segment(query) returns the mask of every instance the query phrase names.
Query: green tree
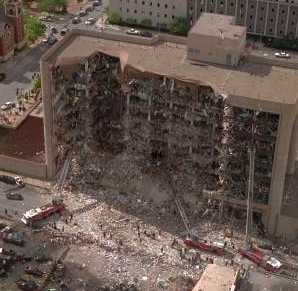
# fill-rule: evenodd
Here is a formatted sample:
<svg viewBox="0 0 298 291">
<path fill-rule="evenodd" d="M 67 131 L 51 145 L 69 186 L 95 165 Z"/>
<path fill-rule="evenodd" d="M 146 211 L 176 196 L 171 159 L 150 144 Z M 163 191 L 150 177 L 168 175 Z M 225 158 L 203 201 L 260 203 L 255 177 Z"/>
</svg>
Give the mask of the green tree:
<svg viewBox="0 0 298 291">
<path fill-rule="evenodd" d="M 25 30 L 25 34 L 28 41 L 33 42 L 37 40 L 40 36 L 42 36 L 46 29 L 45 25 L 36 17 L 32 16 L 25 16 L 25 27 L 24 25 Z"/>
<path fill-rule="evenodd" d="M 33 80 L 33 88 L 32 88 L 34 92 L 36 92 L 41 89 L 41 79 L 40 77 L 38 78 Z"/>
<path fill-rule="evenodd" d="M 115 24 L 117 25 L 121 24 L 122 20 L 120 15 L 116 12 L 112 11 L 109 9 L 108 10 L 108 19 L 111 24 Z"/>
<path fill-rule="evenodd" d="M 149 19 L 145 19 L 141 21 L 140 24 L 141 25 L 145 27 L 152 27 L 152 21 Z"/>
<path fill-rule="evenodd" d="M 68 1 L 69 0 L 39 0 L 39 8 L 41 11 L 52 12 L 62 12 L 62 13 L 66 12 Z"/>
<path fill-rule="evenodd" d="M 169 29 L 172 33 L 184 35 L 186 35 L 190 27 L 188 22 L 186 18 L 180 17 L 179 17 L 175 19 L 171 25 L 170 23 Z"/>
<path fill-rule="evenodd" d="M 126 21 L 126 23 L 130 25 L 134 25 L 137 24 L 137 20 L 132 18 L 127 18 Z"/>
</svg>

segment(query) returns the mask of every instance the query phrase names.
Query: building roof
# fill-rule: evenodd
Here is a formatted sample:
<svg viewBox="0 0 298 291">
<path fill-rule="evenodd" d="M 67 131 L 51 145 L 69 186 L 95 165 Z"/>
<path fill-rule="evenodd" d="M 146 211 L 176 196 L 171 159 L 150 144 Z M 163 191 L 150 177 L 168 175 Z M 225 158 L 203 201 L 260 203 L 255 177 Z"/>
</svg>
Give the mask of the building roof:
<svg viewBox="0 0 298 291">
<path fill-rule="evenodd" d="M 194 63 L 186 59 L 186 45 L 158 41 L 153 45 L 146 45 L 137 43 L 136 37 L 130 37 L 131 42 L 116 40 L 124 36 L 117 34 L 112 35 L 105 33 L 76 30 L 73 30 L 60 42 L 48 50 L 46 54 L 42 57 L 42 61 L 58 65 L 71 65 L 77 63 L 83 58 L 87 57 L 97 51 L 121 58 L 122 67 L 129 65 L 141 71 L 159 74 L 167 76 L 181 80 L 212 87 L 217 93 L 244 99 L 259 104 L 260 107 L 268 103 L 274 103 L 277 108 L 279 105 L 296 104 L 298 96 L 298 70 L 262 64 L 249 63 L 245 63 L 235 68 L 223 66 Z M 124 37 L 128 39 L 129 35 Z"/>
<path fill-rule="evenodd" d="M 232 39 L 236 39 L 245 34 L 246 34 L 246 27 L 244 26 L 235 25 L 235 16 L 230 16 L 218 14 L 208 13 L 202 13 L 200 17 L 190 31 L 190 34 L 197 34 L 209 36 L 216 36 L 216 37 L 220 36 L 226 38 Z"/>
<path fill-rule="evenodd" d="M 193 291 L 230 291 L 232 286 L 235 282 L 235 274 L 234 270 L 230 268 L 225 266 L 221 266 L 214 264 L 209 264 L 205 270 L 202 276 L 199 281 L 194 288 Z"/>
</svg>

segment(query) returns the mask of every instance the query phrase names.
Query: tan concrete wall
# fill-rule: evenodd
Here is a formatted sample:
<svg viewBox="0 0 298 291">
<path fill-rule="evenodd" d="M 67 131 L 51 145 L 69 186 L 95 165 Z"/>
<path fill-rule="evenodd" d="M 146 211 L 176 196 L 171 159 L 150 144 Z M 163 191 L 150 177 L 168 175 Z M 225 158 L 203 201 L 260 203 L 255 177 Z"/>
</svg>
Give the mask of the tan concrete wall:
<svg viewBox="0 0 298 291">
<path fill-rule="evenodd" d="M 185 45 L 187 44 L 187 37 L 178 36 L 174 35 L 166 34 L 160 34 L 159 36 L 159 40 L 162 41 L 175 43 Z"/>
<path fill-rule="evenodd" d="M 296 117 L 296 120 L 293 129 L 291 138 L 290 151 L 289 156 L 287 173 L 291 175 L 294 174 L 297 160 L 298 158 L 298 117 Z"/>
<path fill-rule="evenodd" d="M 240 40 L 225 39 L 221 39 L 218 37 L 202 35 L 195 33 L 190 33 L 188 36 L 188 43 L 187 41 L 188 48 L 187 55 L 189 59 L 219 64 L 230 65 L 237 65 L 242 54 L 243 50 L 243 42 Z"/>
<path fill-rule="evenodd" d="M 296 106 L 292 106 L 288 105 L 283 107 L 280 117 L 278 132 L 276 143 L 274 158 L 273 169 L 271 183 L 271 190 L 269 198 L 269 203 L 270 213 L 268 219 L 268 224 L 267 224 L 269 232 L 273 234 L 277 232 L 279 225 L 280 215 L 284 190 L 285 176 L 287 171 L 289 154 L 291 141 L 291 136 L 294 124 L 297 114 L 296 110 Z"/>
<path fill-rule="evenodd" d="M 46 179 L 47 175 L 46 170 L 46 165 L 26 160 L 23 160 L 5 156 L 4 155 L 0 155 L 0 169 L 4 171 L 12 172 L 18 174 L 35 178 L 42 179 Z"/>
<path fill-rule="evenodd" d="M 54 179 L 56 172 L 55 161 L 56 155 L 55 157 L 56 146 L 53 140 L 54 136 L 53 129 L 53 115 L 52 100 L 54 96 L 52 76 L 49 65 L 45 62 L 41 62 L 41 73 L 42 95 L 43 101 L 44 123 L 44 131 L 45 149 L 45 153 L 47 173 L 47 179 Z"/>
</svg>

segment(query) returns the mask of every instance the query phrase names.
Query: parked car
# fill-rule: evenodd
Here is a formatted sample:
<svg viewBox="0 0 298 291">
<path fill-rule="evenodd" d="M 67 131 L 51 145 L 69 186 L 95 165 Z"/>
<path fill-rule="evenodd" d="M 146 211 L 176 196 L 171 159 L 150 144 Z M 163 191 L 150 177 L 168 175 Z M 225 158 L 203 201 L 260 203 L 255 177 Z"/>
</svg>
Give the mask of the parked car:
<svg viewBox="0 0 298 291">
<path fill-rule="evenodd" d="M 26 280 L 21 278 L 22 279 L 20 279 L 15 282 L 18 288 L 24 291 L 34 291 L 38 290 L 39 286 L 35 281 L 30 280 Z"/>
<path fill-rule="evenodd" d="M 15 102 L 9 102 L 11 101 L 7 102 L 2 105 L 0 106 L 2 107 L 0 107 L 2 111 L 10 110 L 11 109 L 16 107 L 16 106 Z"/>
<path fill-rule="evenodd" d="M 92 12 L 94 9 L 95 8 L 91 5 L 90 5 L 86 7 L 85 10 L 87 12 Z"/>
<path fill-rule="evenodd" d="M 50 15 L 43 15 L 39 17 L 39 20 L 47 22 L 51 22 L 54 21 L 53 17 Z"/>
<path fill-rule="evenodd" d="M 36 267 L 30 266 L 26 266 L 25 269 L 25 273 L 38 277 L 42 277 L 44 274 L 45 273 Z"/>
<path fill-rule="evenodd" d="M 50 260 L 50 257 L 46 254 L 41 251 L 38 251 L 34 256 L 33 260 L 34 259 L 37 262 L 41 263 L 46 262 Z"/>
<path fill-rule="evenodd" d="M 69 28 L 64 28 L 60 31 L 60 35 L 63 36 L 69 31 Z"/>
<path fill-rule="evenodd" d="M 146 37 L 150 38 L 154 36 L 153 35 L 151 32 L 147 31 L 141 31 L 140 34 L 142 37 Z"/>
<path fill-rule="evenodd" d="M 23 181 L 22 177 L 18 176 L 14 176 L 0 175 L 0 182 L 1 182 L 11 185 L 17 185 L 23 187 L 25 186 L 24 179 Z"/>
<path fill-rule="evenodd" d="M 7 273 L 4 268 L 0 268 L 0 277 L 6 277 L 7 275 Z"/>
<path fill-rule="evenodd" d="M 74 17 L 72 20 L 72 24 L 79 24 L 81 22 L 81 18 L 78 16 Z"/>
<path fill-rule="evenodd" d="M 24 199 L 22 195 L 18 193 L 12 192 L 11 193 L 7 193 L 6 196 L 7 199 L 11 200 L 22 201 Z"/>
<path fill-rule="evenodd" d="M 0 82 L 4 80 L 6 78 L 6 74 L 4 73 L 0 73 Z"/>
<path fill-rule="evenodd" d="M 133 28 L 130 29 L 125 32 L 130 35 L 140 35 L 140 31 Z"/>
<path fill-rule="evenodd" d="M 101 6 L 102 5 L 101 1 L 96 0 L 92 3 L 93 7 Z"/>
<path fill-rule="evenodd" d="M 9 227 L 7 227 L 3 229 L 0 234 L 1 237 L 4 242 L 13 244 L 19 246 L 24 246 L 25 243 L 23 235 L 21 233 L 14 231 Z"/>
<path fill-rule="evenodd" d="M 88 18 L 85 22 L 86 25 L 93 25 L 96 21 L 96 19 L 94 18 Z"/>
<path fill-rule="evenodd" d="M 58 33 L 58 29 L 57 28 L 53 26 L 53 27 L 50 28 L 50 32 L 54 34 Z"/>
<path fill-rule="evenodd" d="M 53 45 L 59 40 L 57 38 L 53 36 L 49 36 L 47 40 L 47 44 L 52 45 Z"/>
<path fill-rule="evenodd" d="M 82 17 L 86 16 L 87 15 L 87 11 L 83 10 L 82 9 L 79 13 L 79 16 Z"/>
<path fill-rule="evenodd" d="M 290 54 L 284 51 L 280 51 L 282 52 L 278 52 L 274 54 L 276 56 L 274 57 L 283 58 L 287 58 L 285 59 L 291 58 Z"/>
</svg>

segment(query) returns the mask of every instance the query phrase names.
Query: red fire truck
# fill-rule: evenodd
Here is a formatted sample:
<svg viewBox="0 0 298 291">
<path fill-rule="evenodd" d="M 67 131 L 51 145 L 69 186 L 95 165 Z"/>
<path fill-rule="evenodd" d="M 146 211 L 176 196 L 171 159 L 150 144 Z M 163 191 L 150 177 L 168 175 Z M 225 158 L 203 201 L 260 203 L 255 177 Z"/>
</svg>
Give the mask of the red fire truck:
<svg viewBox="0 0 298 291">
<path fill-rule="evenodd" d="M 184 240 L 184 244 L 189 247 L 198 249 L 214 253 L 218 255 L 223 255 L 225 251 L 225 245 L 223 241 L 212 241 L 202 240 L 191 238 L 187 238 Z"/>
<path fill-rule="evenodd" d="M 52 214 L 59 213 L 61 214 L 65 209 L 65 204 L 64 204 L 62 199 L 53 199 L 52 203 L 47 204 L 39 208 L 37 208 L 31 209 L 24 213 L 22 218 L 21 221 L 27 225 L 32 225 L 37 222 L 45 219 L 52 215 Z"/>
<path fill-rule="evenodd" d="M 266 270 L 272 272 L 277 272 L 282 266 L 281 262 L 275 258 L 267 255 L 262 252 L 261 250 L 254 248 L 250 249 L 240 249 L 239 252 L 243 257 L 245 257 L 259 266 L 260 266 Z"/>
</svg>

